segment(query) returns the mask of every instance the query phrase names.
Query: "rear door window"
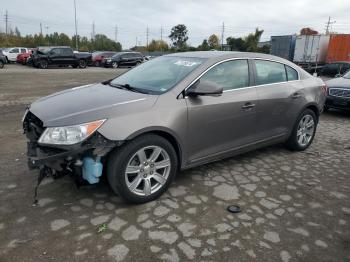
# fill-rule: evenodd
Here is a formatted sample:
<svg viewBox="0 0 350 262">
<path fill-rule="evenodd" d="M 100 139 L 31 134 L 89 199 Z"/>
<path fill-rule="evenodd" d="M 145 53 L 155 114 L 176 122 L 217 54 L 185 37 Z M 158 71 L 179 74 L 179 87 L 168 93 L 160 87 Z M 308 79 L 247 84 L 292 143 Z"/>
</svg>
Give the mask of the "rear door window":
<svg viewBox="0 0 350 262">
<path fill-rule="evenodd" d="M 22 47 L 21 52 L 22 53 L 26 53 L 26 49 L 23 49 Z"/>
<path fill-rule="evenodd" d="M 286 65 L 285 66 L 287 74 L 287 80 L 289 81 L 298 80 L 298 74 L 296 70 L 291 67 L 290 67 Z"/>
<path fill-rule="evenodd" d="M 10 53 L 19 53 L 19 49 L 17 48 L 15 48 L 11 50 Z"/>
<path fill-rule="evenodd" d="M 68 56 L 72 56 L 73 54 L 72 50 L 68 48 L 65 48 L 61 49 L 62 56 L 63 55 Z"/>
<path fill-rule="evenodd" d="M 260 85 L 276 83 L 283 82 L 287 81 L 286 71 L 284 65 L 284 64 L 279 63 L 270 61 L 260 60 L 255 60 L 256 72 L 256 85 Z"/>
</svg>

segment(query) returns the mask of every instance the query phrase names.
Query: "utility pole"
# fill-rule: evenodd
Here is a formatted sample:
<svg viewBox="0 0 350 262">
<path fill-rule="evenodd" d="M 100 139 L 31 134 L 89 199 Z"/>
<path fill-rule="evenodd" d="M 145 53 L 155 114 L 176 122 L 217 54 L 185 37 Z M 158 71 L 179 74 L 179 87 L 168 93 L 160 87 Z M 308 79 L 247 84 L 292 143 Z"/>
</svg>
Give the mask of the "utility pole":
<svg viewBox="0 0 350 262">
<path fill-rule="evenodd" d="M 225 28 L 224 21 L 222 25 L 221 36 L 221 50 L 223 50 L 224 38 L 224 34 Z"/>
<path fill-rule="evenodd" d="M 118 26 L 116 25 L 114 29 L 115 29 L 115 42 L 119 41 L 118 40 Z"/>
<path fill-rule="evenodd" d="M 149 38 L 149 29 L 147 26 L 146 31 L 146 46 L 148 49 L 148 44 L 149 40 L 148 42 Z"/>
<path fill-rule="evenodd" d="M 7 9 L 4 18 L 5 16 L 5 32 L 7 36 L 8 33 L 8 23 L 9 21 L 8 12 Z"/>
<path fill-rule="evenodd" d="M 93 21 L 92 25 L 92 29 L 91 38 L 93 41 L 95 38 L 95 22 Z"/>
<path fill-rule="evenodd" d="M 42 23 L 40 21 L 40 34 L 42 37 Z"/>
<path fill-rule="evenodd" d="M 331 21 L 331 17 L 329 17 L 327 22 L 326 23 L 325 32 L 326 30 L 326 34 L 327 36 L 330 32 L 330 31 L 332 24 L 336 23 L 336 21 Z"/>
<path fill-rule="evenodd" d="M 162 25 L 160 31 L 161 37 L 161 41 L 160 45 L 161 49 L 161 53 L 163 54 L 163 28 Z"/>
<path fill-rule="evenodd" d="M 78 50 L 78 40 L 77 25 L 76 10 L 76 0 L 74 0 L 74 8 L 75 24 L 75 34 L 76 50 Z"/>
<path fill-rule="evenodd" d="M 48 33 L 49 26 L 45 26 L 46 30 L 46 33 L 48 41 L 48 46 L 50 46 L 50 39 Z"/>
<path fill-rule="evenodd" d="M 137 48 L 138 41 L 138 37 L 136 37 L 135 47 Z"/>
</svg>

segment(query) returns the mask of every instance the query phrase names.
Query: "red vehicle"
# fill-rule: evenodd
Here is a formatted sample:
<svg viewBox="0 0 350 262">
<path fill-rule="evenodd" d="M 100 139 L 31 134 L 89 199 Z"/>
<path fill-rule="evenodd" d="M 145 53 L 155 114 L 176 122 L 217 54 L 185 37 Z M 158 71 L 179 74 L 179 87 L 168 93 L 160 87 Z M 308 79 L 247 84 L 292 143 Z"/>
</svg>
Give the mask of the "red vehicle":
<svg viewBox="0 0 350 262">
<path fill-rule="evenodd" d="M 29 59 L 32 53 L 32 50 L 29 50 L 29 52 L 23 53 L 21 53 L 17 56 L 16 61 L 18 63 L 22 63 L 20 64 L 26 65 L 27 63 L 28 57 Z"/>
<path fill-rule="evenodd" d="M 113 56 L 117 52 L 100 51 L 98 52 L 94 52 L 92 55 L 92 65 L 95 66 L 99 67 L 99 66 L 103 65 L 104 58 L 108 58 Z"/>
</svg>

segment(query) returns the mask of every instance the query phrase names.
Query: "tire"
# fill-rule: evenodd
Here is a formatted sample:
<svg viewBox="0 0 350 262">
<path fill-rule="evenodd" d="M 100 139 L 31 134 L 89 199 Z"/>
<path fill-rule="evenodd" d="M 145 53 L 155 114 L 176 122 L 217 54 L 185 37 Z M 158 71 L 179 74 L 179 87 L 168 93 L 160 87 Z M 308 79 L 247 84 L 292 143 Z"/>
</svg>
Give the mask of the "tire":
<svg viewBox="0 0 350 262">
<path fill-rule="evenodd" d="M 86 60 L 82 59 L 80 59 L 79 62 L 79 67 L 82 68 L 86 68 L 87 65 Z"/>
<path fill-rule="evenodd" d="M 323 109 L 323 112 L 325 112 L 329 111 L 329 107 L 325 105 Z"/>
<path fill-rule="evenodd" d="M 124 145 L 114 150 L 108 158 L 107 167 L 107 176 L 110 186 L 116 194 L 121 196 L 124 201 L 137 204 L 151 201 L 156 199 L 165 192 L 176 175 L 178 163 L 177 156 L 174 148 L 165 138 L 152 134 L 148 134 L 136 138 L 128 142 Z M 145 152 L 145 161 L 141 161 L 137 154 L 139 152 Z M 152 153 L 157 151 L 153 149 L 158 149 L 159 155 L 152 160 Z M 130 172 L 126 173 L 126 169 L 129 164 L 135 168 L 130 168 Z M 169 166 L 157 168 L 156 165 L 164 166 L 167 164 Z M 155 175 L 157 171 L 160 175 Z M 134 190 L 129 188 L 134 186 Z M 161 160 L 164 165 L 161 165 Z"/>
<path fill-rule="evenodd" d="M 100 62 L 99 61 L 95 61 L 94 64 L 94 66 L 99 67 L 100 67 Z"/>
<path fill-rule="evenodd" d="M 119 66 L 118 62 L 112 62 L 112 68 L 118 68 Z"/>
<path fill-rule="evenodd" d="M 313 141 L 316 132 L 318 119 L 317 118 L 314 112 L 310 109 L 305 109 L 299 116 L 295 124 L 292 132 L 286 144 L 289 149 L 296 151 L 303 151 L 309 147 Z M 311 123 L 313 123 L 313 127 L 311 127 Z"/>
<path fill-rule="evenodd" d="M 0 60 L 0 69 L 4 68 L 4 62 Z"/>
<path fill-rule="evenodd" d="M 40 59 L 39 67 L 42 69 L 47 69 L 48 67 L 48 61 L 44 59 L 42 59 L 41 61 Z"/>
</svg>

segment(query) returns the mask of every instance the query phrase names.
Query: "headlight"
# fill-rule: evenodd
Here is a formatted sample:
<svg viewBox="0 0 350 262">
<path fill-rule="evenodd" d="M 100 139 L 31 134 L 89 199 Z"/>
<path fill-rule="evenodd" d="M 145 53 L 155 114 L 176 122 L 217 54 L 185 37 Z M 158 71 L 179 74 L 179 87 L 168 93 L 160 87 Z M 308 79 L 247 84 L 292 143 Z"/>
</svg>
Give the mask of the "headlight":
<svg viewBox="0 0 350 262">
<path fill-rule="evenodd" d="M 111 59 L 110 58 L 105 60 L 108 62 L 111 62 Z"/>
<path fill-rule="evenodd" d="M 52 127 L 46 128 L 44 132 L 39 139 L 38 143 L 45 144 L 68 145 L 76 144 L 82 141 L 88 137 L 92 134 L 104 123 L 105 119 L 104 120 L 100 120 L 88 123 L 78 125 L 70 126 L 56 127 Z"/>
</svg>

